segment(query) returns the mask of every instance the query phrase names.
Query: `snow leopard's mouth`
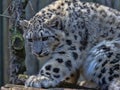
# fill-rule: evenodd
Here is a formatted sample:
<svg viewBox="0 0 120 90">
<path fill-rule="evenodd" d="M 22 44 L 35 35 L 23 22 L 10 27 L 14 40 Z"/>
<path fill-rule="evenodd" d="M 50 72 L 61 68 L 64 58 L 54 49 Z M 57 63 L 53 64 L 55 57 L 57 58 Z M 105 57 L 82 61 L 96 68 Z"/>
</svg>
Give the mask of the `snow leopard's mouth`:
<svg viewBox="0 0 120 90">
<path fill-rule="evenodd" d="M 49 52 L 45 51 L 47 52 L 35 53 L 32 54 L 38 57 L 44 57 L 49 55 Z"/>
</svg>

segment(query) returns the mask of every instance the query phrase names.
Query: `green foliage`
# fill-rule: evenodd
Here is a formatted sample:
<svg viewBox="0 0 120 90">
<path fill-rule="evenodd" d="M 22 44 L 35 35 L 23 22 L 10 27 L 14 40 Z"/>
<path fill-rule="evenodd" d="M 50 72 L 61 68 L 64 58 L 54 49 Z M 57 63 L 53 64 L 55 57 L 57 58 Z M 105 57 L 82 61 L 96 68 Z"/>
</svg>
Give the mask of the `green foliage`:
<svg viewBox="0 0 120 90">
<path fill-rule="evenodd" d="M 15 28 L 16 29 L 12 29 L 10 30 L 12 35 L 10 36 L 12 36 L 11 39 L 11 43 L 14 50 L 22 50 L 24 47 L 24 40 L 22 34 L 18 31 L 20 30 L 18 30 Z"/>
</svg>

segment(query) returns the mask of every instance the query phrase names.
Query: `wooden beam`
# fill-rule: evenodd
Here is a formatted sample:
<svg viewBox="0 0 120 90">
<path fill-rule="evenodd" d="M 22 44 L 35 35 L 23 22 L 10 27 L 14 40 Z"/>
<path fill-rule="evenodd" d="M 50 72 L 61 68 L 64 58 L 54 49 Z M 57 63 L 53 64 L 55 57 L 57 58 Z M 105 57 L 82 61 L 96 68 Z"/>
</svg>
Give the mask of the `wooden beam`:
<svg viewBox="0 0 120 90">
<path fill-rule="evenodd" d="M 48 89 L 39 88 L 27 87 L 26 87 L 22 85 L 6 84 L 5 86 L 1 87 L 1 90 L 48 90 Z M 98 90 L 99 89 L 89 88 L 84 87 L 71 84 L 64 84 L 66 85 L 72 85 L 73 87 L 71 88 L 67 87 L 63 88 L 63 87 L 49 88 L 49 90 Z M 75 88 L 73 88 L 74 86 Z M 72 86 L 70 86 L 70 87 L 71 87 Z M 77 86 L 78 87 L 76 87 L 76 86 Z"/>
</svg>

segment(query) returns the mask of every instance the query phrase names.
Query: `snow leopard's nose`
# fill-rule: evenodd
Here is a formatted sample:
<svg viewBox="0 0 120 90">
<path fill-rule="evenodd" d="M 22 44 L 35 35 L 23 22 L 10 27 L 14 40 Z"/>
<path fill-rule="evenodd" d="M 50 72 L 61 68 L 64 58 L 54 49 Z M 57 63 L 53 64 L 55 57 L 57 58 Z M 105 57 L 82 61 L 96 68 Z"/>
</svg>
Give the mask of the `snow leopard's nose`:
<svg viewBox="0 0 120 90">
<path fill-rule="evenodd" d="M 42 53 L 42 49 L 40 52 L 36 52 L 37 55 L 41 55 Z"/>
<path fill-rule="evenodd" d="M 33 52 L 34 55 L 38 57 L 48 56 L 49 54 L 49 52 L 48 51 L 44 51 L 43 53 L 42 49 L 40 52 Z"/>
<path fill-rule="evenodd" d="M 37 56 L 41 55 L 42 54 L 42 50 L 38 51 L 40 52 L 33 51 L 32 53 Z"/>
</svg>

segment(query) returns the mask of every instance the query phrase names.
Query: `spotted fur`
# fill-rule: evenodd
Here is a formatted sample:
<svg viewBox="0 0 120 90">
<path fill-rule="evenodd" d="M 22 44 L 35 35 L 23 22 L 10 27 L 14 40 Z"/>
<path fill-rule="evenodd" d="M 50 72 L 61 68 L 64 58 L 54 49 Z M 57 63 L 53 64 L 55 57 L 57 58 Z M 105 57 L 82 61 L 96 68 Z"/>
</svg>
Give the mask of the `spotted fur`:
<svg viewBox="0 0 120 90">
<path fill-rule="evenodd" d="M 119 12 L 115 10 L 98 4 L 92 3 L 85 3 L 81 2 L 78 0 L 57 0 L 57 1 L 44 8 L 38 12 L 35 16 L 28 21 L 25 20 L 20 22 L 20 24 L 23 28 L 24 29 L 24 33 L 23 35 L 25 39 L 29 44 L 31 47 L 31 52 L 37 57 L 41 60 L 47 61 L 46 62 L 41 69 L 38 75 L 36 76 L 31 76 L 26 82 L 26 86 L 41 87 L 54 87 L 64 81 L 74 83 L 76 83 L 79 76 L 79 70 L 82 69 L 87 80 L 95 83 L 104 90 L 104 89 L 108 87 L 114 79 L 120 79 L 120 59 L 119 54 L 120 54 L 119 50 L 120 42 L 119 37 L 120 39 L 120 12 Z"/>
</svg>

